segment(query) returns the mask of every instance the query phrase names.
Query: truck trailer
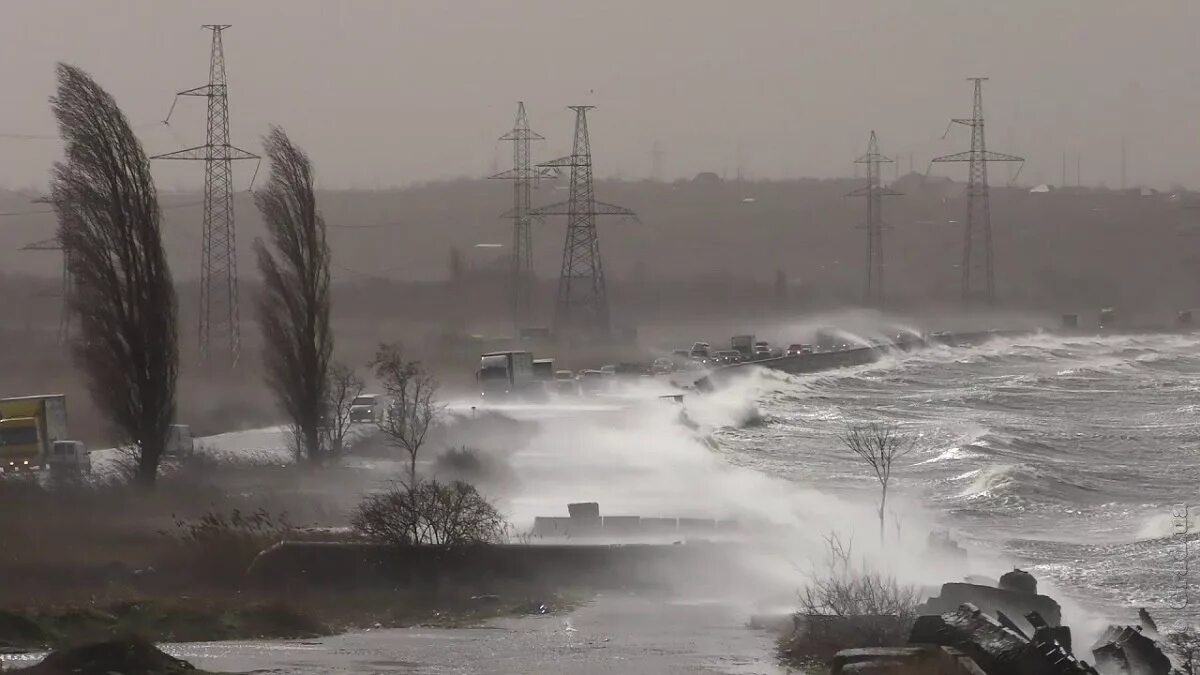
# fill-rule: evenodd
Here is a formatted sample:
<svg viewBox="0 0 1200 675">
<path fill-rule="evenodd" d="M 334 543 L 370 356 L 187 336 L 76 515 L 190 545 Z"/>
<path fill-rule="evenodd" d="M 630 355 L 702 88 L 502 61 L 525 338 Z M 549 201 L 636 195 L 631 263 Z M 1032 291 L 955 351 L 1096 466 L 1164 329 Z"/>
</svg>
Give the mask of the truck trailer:
<svg viewBox="0 0 1200 675">
<path fill-rule="evenodd" d="M 0 399 L 0 470 L 10 472 L 41 469 L 47 466 L 55 442 L 69 440 L 67 429 L 67 415 L 65 395 L 50 395 L 14 397 Z"/>
<path fill-rule="evenodd" d="M 482 395 L 499 397 L 524 395 L 530 393 L 534 386 L 535 379 L 532 353 L 527 351 L 507 351 L 503 352 L 492 352 L 481 355 L 480 368 L 477 372 L 477 378 Z"/>
</svg>

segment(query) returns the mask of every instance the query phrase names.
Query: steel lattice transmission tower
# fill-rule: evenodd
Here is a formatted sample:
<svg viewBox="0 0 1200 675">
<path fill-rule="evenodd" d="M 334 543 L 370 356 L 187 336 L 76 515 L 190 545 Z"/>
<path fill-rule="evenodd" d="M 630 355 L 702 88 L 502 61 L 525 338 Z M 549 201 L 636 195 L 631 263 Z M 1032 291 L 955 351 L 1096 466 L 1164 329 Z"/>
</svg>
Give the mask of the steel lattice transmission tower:
<svg viewBox="0 0 1200 675">
<path fill-rule="evenodd" d="M 990 216 L 990 200 L 987 173 L 987 162 L 999 161 L 1024 163 L 1024 158 L 986 150 L 984 120 L 982 101 L 982 82 L 989 78 L 978 77 L 967 79 L 974 82 L 974 97 L 973 116 L 969 119 L 952 119 L 951 124 L 961 124 L 971 127 L 971 150 L 935 158 L 931 162 L 969 162 L 967 205 L 961 265 L 961 290 L 963 303 L 970 303 L 974 298 L 973 277 L 979 276 L 978 267 L 985 278 L 984 298 L 989 305 L 996 301 L 995 289 L 992 232 Z"/>
<path fill-rule="evenodd" d="M 212 33 L 209 80 L 207 85 L 179 92 L 175 96 L 195 96 L 208 98 L 206 144 L 156 156 L 151 159 L 196 160 L 205 162 L 205 174 L 199 322 L 199 345 L 201 360 L 207 360 L 216 349 L 228 349 L 229 363 L 236 363 L 240 354 L 239 305 L 232 179 L 232 160 L 261 159 L 258 155 L 230 145 L 225 59 L 223 51 L 222 34 L 230 25 L 205 25 Z M 164 123 L 168 123 L 175 106 L 174 102 Z"/>
<path fill-rule="evenodd" d="M 61 298 L 60 317 L 57 340 L 60 344 L 64 344 L 69 340 L 72 315 L 70 301 L 74 291 L 74 278 L 70 270 L 70 258 L 69 251 L 63 247 L 60 238 L 54 238 L 33 242 L 24 246 L 19 250 L 26 251 L 62 251 L 61 287 L 57 297 Z M 50 201 L 48 200 L 34 200 L 38 201 Z"/>
<path fill-rule="evenodd" d="M 847 194 L 847 196 L 865 197 L 867 208 L 867 219 L 863 227 L 867 233 L 866 268 L 865 272 L 864 303 L 869 306 L 881 307 L 884 301 L 884 265 L 882 232 L 885 227 L 882 220 L 882 197 L 901 195 L 882 184 L 881 164 L 895 162 L 879 152 L 876 134 L 872 129 L 870 135 L 867 153 L 856 159 L 854 163 L 867 165 L 866 185 Z"/>
<path fill-rule="evenodd" d="M 554 319 L 555 335 L 572 338 L 585 336 L 604 341 L 611 336 L 610 313 L 596 225 L 597 216 L 624 216 L 636 219 L 636 214 L 628 208 L 597 201 L 594 196 L 592 160 L 586 113 L 595 106 L 569 106 L 577 112 L 572 155 L 537 165 L 546 168 L 570 168 L 569 200 L 534 209 L 531 213 L 538 216 L 567 215 L 568 221 Z"/>
<path fill-rule="evenodd" d="M 514 325 L 519 328 L 529 320 L 533 278 L 532 263 L 532 224 L 535 218 L 531 213 L 531 189 L 542 173 L 532 162 L 530 144 L 534 140 L 545 140 L 542 136 L 530 130 L 523 102 L 519 102 L 514 127 L 499 139 L 513 142 L 513 169 L 493 175 L 489 178 L 512 180 L 514 188 L 514 206 L 501 217 L 512 218 L 514 223 L 511 271 L 511 299 Z"/>
</svg>

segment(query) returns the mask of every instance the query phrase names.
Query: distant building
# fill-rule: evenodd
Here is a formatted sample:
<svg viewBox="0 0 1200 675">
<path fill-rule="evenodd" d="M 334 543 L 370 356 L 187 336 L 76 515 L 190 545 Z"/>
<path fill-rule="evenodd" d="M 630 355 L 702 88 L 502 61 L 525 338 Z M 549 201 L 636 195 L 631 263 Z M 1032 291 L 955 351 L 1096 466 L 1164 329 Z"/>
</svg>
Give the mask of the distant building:
<svg viewBox="0 0 1200 675">
<path fill-rule="evenodd" d="M 722 179 L 714 172 L 700 172 L 692 180 L 693 183 L 701 185 L 713 185 L 721 183 Z"/>
</svg>

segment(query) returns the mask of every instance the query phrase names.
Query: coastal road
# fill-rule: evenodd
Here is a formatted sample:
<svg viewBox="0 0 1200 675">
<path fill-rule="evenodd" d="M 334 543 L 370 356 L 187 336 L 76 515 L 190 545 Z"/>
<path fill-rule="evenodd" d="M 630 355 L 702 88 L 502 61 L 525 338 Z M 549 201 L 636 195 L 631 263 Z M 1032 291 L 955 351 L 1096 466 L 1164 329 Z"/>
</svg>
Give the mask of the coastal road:
<svg viewBox="0 0 1200 675">
<path fill-rule="evenodd" d="M 454 629 L 421 628 L 368 630 L 306 641 L 254 641 L 172 644 L 160 645 L 164 650 L 205 670 L 220 672 L 286 673 L 290 675 L 409 673 L 431 675 L 504 674 L 623 675 L 689 673 L 740 675 L 781 675 L 787 671 L 773 661 L 773 638 L 768 632 L 746 628 L 748 614 L 727 604 L 629 595 L 603 595 L 570 613 L 503 619 L 476 628 Z M 7 666 L 23 666 L 40 659 L 40 655 L 8 656 Z"/>
</svg>

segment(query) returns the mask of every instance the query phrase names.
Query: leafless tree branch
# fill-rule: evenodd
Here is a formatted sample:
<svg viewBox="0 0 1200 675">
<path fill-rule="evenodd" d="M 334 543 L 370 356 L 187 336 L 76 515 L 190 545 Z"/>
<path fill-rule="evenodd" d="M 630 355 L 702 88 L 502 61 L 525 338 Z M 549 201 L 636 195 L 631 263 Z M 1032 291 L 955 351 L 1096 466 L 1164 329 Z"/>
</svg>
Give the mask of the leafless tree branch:
<svg viewBox="0 0 1200 675">
<path fill-rule="evenodd" d="M 441 414 L 443 407 L 436 399 L 437 382 L 418 361 L 406 360 L 400 344 L 386 344 L 379 347 L 372 365 L 389 399 L 388 408 L 384 421 L 379 424 L 380 430 L 390 441 L 408 454 L 410 462 L 408 478 L 411 484 L 416 484 L 416 462 L 427 435 Z"/>
<path fill-rule="evenodd" d="M 880 525 L 880 538 L 882 543 L 885 533 L 885 514 L 887 493 L 895 461 L 903 458 L 915 448 L 916 438 L 902 435 L 896 425 L 879 423 L 848 427 L 841 438 L 842 444 L 871 469 L 880 485 L 881 493 L 878 514 Z"/>
</svg>

